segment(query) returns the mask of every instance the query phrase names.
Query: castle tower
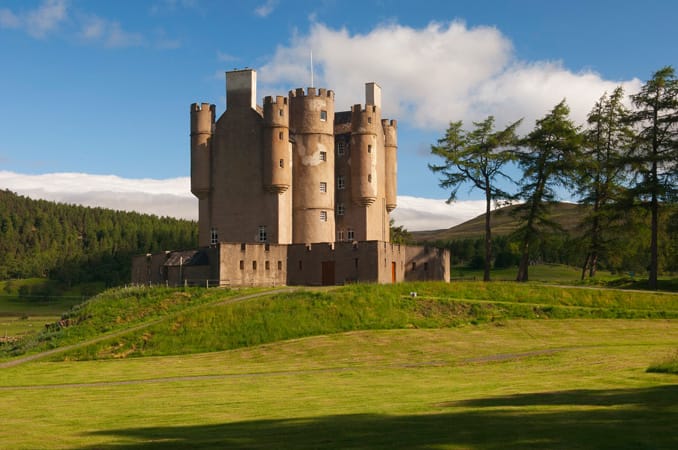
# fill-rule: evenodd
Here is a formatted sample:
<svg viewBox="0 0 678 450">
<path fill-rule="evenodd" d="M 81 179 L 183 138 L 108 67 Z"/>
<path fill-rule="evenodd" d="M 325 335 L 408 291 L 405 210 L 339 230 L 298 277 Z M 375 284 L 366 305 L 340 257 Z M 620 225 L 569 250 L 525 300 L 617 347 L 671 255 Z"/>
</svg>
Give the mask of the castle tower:
<svg viewBox="0 0 678 450">
<path fill-rule="evenodd" d="M 367 104 L 364 110 L 359 104 L 352 106 L 351 125 L 351 172 L 352 198 L 355 203 L 362 206 L 369 206 L 376 200 L 378 189 L 377 156 L 378 152 L 378 129 L 381 123 L 380 118 L 380 112 L 376 106 Z"/>
<path fill-rule="evenodd" d="M 397 205 L 397 121 L 383 119 L 382 126 L 384 132 L 385 166 L 386 208 L 389 213 L 395 209 Z"/>
<path fill-rule="evenodd" d="M 292 206 L 293 210 L 293 243 L 334 242 L 335 236 L 334 201 L 334 93 L 325 89 L 308 88 L 307 95 L 302 88 L 289 92 L 290 106 L 290 131 L 294 139 L 292 184 L 293 188 Z"/>
<path fill-rule="evenodd" d="M 264 99 L 263 111 L 264 115 L 263 155 L 264 159 L 264 186 L 267 191 L 279 194 L 285 192 L 290 187 L 292 174 L 291 148 L 288 125 L 289 121 L 288 99 L 279 95 L 274 99 L 269 96 Z"/>
<path fill-rule="evenodd" d="M 207 103 L 199 104 L 195 103 L 190 106 L 191 138 L 191 191 L 199 200 L 199 242 L 201 246 L 209 244 L 209 195 L 211 188 L 211 150 L 215 119 L 215 106 Z"/>
</svg>

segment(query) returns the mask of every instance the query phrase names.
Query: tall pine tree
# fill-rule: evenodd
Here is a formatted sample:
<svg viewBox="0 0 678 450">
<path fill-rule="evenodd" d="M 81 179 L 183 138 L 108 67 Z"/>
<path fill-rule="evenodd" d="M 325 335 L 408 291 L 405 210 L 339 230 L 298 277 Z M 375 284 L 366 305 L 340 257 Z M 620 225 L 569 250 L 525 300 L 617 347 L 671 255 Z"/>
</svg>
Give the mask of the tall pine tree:
<svg viewBox="0 0 678 450">
<path fill-rule="evenodd" d="M 516 281 L 528 281 L 528 272 L 530 252 L 543 237 L 546 229 L 556 226 L 549 218 L 550 207 L 556 197 L 555 187 L 570 185 L 572 174 L 580 147 L 581 138 L 578 129 L 569 118 L 569 108 L 564 99 L 543 118 L 537 121 L 534 129 L 522 141 L 523 148 L 517 153 L 519 166 L 523 169 L 523 176 L 516 197 L 525 201 L 514 210 L 523 223 L 516 232 L 521 242 L 521 256 Z"/>
<path fill-rule="evenodd" d="M 588 127 L 584 134 L 585 139 L 581 155 L 577 165 L 576 186 L 582 203 L 591 206 L 590 212 L 585 219 L 583 237 L 587 248 L 585 260 L 582 267 L 582 279 L 586 277 L 587 270 L 590 277 L 595 275 L 599 259 L 605 255 L 621 230 L 617 227 L 624 212 L 617 206 L 624 191 L 627 178 L 625 165 L 633 140 L 633 132 L 628 122 L 629 112 L 623 103 L 624 93 L 622 87 L 617 87 L 610 96 L 604 94 L 595 105 L 588 117 Z"/>
<path fill-rule="evenodd" d="M 656 289 L 659 268 L 658 259 L 658 243 L 660 202 L 674 202 L 678 191 L 676 184 L 678 183 L 678 81 L 673 67 L 667 66 L 654 73 L 651 79 L 646 82 L 638 93 L 631 96 L 635 109 L 632 118 L 637 130 L 637 143 L 636 150 L 631 161 L 636 175 L 636 182 L 633 187 L 634 196 L 648 206 L 651 214 L 651 232 L 649 278 L 649 289 Z"/>
<path fill-rule="evenodd" d="M 431 147 L 432 154 L 442 157 L 445 163 L 438 165 L 429 164 L 429 168 L 435 173 L 439 173 L 441 177 L 440 186 L 451 190 L 448 203 L 454 201 L 459 187 L 466 183 L 470 183 L 472 187 L 482 190 L 484 194 L 486 205 L 485 220 L 484 281 L 490 281 L 490 268 L 492 257 L 491 218 L 491 202 L 499 199 L 509 197 L 507 193 L 496 186 L 496 179 L 501 176 L 507 177 L 502 171 L 504 165 L 512 159 L 512 154 L 509 150 L 516 145 L 517 138 L 515 131 L 521 121 L 514 122 L 502 130 L 494 132 L 494 117 L 490 116 L 481 122 L 474 122 L 475 129 L 469 132 L 463 130 L 461 121 L 451 123 L 444 137 L 438 140 L 438 145 Z"/>
</svg>

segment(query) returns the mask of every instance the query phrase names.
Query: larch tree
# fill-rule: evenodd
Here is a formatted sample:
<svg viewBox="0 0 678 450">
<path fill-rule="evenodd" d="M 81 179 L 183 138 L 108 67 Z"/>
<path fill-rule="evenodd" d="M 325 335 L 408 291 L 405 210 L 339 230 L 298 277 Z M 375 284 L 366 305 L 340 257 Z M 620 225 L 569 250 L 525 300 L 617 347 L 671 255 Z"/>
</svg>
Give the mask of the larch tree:
<svg viewBox="0 0 678 450">
<path fill-rule="evenodd" d="M 678 183 L 678 79 L 672 66 L 667 66 L 654 73 L 651 79 L 646 82 L 638 93 L 631 96 L 635 109 L 632 115 L 632 119 L 636 127 L 637 143 L 631 162 L 637 179 L 632 190 L 636 198 L 649 207 L 651 218 L 650 261 L 648 287 L 656 290 L 659 267 L 658 260 L 658 243 L 660 202 L 674 202 L 678 191 L 676 184 Z"/>
<path fill-rule="evenodd" d="M 600 257 L 604 256 L 614 241 L 614 236 L 618 236 L 620 230 L 615 231 L 623 213 L 618 206 L 628 180 L 625 164 L 632 146 L 634 134 L 629 124 L 629 111 L 624 105 L 624 89 L 618 86 L 610 95 L 604 94 L 595 104 L 587 119 L 588 126 L 584 133 L 584 141 L 576 172 L 576 187 L 582 203 L 592 207 L 583 222 L 584 229 L 583 238 L 586 244 L 586 255 L 582 268 L 581 279 L 585 278 L 588 270 L 589 277 L 594 277 Z"/>
<path fill-rule="evenodd" d="M 498 177 L 508 177 L 502 170 L 505 164 L 513 158 L 512 149 L 517 143 L 516 130 L 522 120 L 517 121 L 498 131 L 494 131 L 494 117 L 490 116 L 483 121 L 473 123 L 475 128 L 471 131 L 464 131 L 462 121 L 451 122 L 444 137 L 438 140 L 438 145 L 431 146 L 431 153 L 445 160 L 441 165 L 429 164 L 429 168 L 440 176 L 440 186 L 451 191 L 447 203 L 456 201 L 458 189 L 463 185 L 468 184 L 483 191 L 486 203 L 485 222 L 484 281 L 490 281 L 490 267 L 492 258 L 491 209 L 492 202 L 510 196 L 495 184 Z"/>
<path fill-rule="evenodd" d="M 555 223 L 549 219 L 550 207 L 556 198 L 556 186 L 569 186 L 580 147 L 581 136 L 578 129 L 569 118 L 569 108 L 564 100 L 557 105 L 544 118 L 537 120 L 535 128 L 522 140 L 522 148 L 517 153 L 518 163 L 523 171 L 523 175 L 516 198 L 524 200 L 523 204 L 517 206 L 515 212 L 523 223 L 515 233 L 520 240 L 520 262 L 516 280 L 521 282 L 528 281 L 528 272 L 530 252 L 543 236 L 545 229 L 555 227 Z"/>
</svg>

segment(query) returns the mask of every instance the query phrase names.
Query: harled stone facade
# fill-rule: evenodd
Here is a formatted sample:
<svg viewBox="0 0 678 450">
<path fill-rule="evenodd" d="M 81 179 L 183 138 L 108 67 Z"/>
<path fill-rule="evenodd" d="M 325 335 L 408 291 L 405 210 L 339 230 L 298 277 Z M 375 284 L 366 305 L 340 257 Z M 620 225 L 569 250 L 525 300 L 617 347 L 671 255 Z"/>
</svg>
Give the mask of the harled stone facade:
<svg viewBox="0 0 678 450">
<path fill-rule="evenodd" d="M 449 280 L 449 253 L 445 250 L 389 244 L 389 214 L 396 206 L 397 122 L 381 117 L 381 88 L 375 83 L 366 83 L 365 105 L 354 105 L 350 111 L 335 112 L 333 91 L 313 88 L 291 90 L 287 96 L 265 97 L 263 107 L 256 105 L 256 71 L 248 69 L 226 72 L 227 110 L 216 120 L 214 104 L 191 104 L 191 190 L 199 200 L 199 252 L 187 262 L 170 254 L 134 258 L 133 283 L 153 282 L 232 285 L 335 284 L 358 281 L 388 283 L 412 279 Z"/>
</svg>

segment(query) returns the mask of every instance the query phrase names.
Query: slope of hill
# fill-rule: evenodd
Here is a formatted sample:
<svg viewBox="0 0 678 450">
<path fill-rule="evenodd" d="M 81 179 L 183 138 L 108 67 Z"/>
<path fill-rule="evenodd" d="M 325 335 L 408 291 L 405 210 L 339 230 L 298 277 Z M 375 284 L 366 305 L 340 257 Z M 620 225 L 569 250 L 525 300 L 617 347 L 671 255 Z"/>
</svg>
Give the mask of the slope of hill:
<svg viewBox="0 0 678 450">
<path fill-rule="evenodd" d="M 213 289 L 119 288 L 105 292 L 77 307 L 43 332 L 5 349 L 0 354 L 4 357 L 61 348 L 69 351 L 54 358 L 59 359 L 93 359 L 186 354 L 232 349 L 309 336 L 364 330 L 447 328 L 472 323 L 501 321 L 510 319 L 577 318 L 678 318 L 678 308 L 673 294 L 646 293 L 499 283 L 482 284 L 470 282 L 458 282 L 453 284 L 428 282 L 387 285 L 352 285 L 329 290 L 281 288 L 274 291 Z M 409 296 L 412 291 L 419 292 L 417 297 Z"/>
<path fill-rule="evenodd" d="M 171 249 L 190 248 L 197 246 L 197 226 L 195 222 L 170 218 L 57 203 L 43 200 L 35 200 L 7 191 L 0 191 L 0 279 L 38 277 L 50 277 L 70 284 L 85 281 L 103 281 L 112 286 L 129 280 L 130 255 Z"/>
<path fill-rule="evenodd" d="M 470 238 L 481 238 L 484 233 L 484 227 L 485 213 L 468 221 L 448 229 L 411 232 L 412 238 L 417 242 L 441 240 L 445 241 Z M 569 232 L 575 230 L 580 223 L 587 207 L 577 204 L 560 202 L 553 205 L 551 219 L 560 225 L 565 230 Z M 514 231 L 519 225 L 519 221 L 510 214 L 515 209 L 516 204 L 491 211 L 492 229 L 495 236 L 507 235 Z"/>
</svg>

